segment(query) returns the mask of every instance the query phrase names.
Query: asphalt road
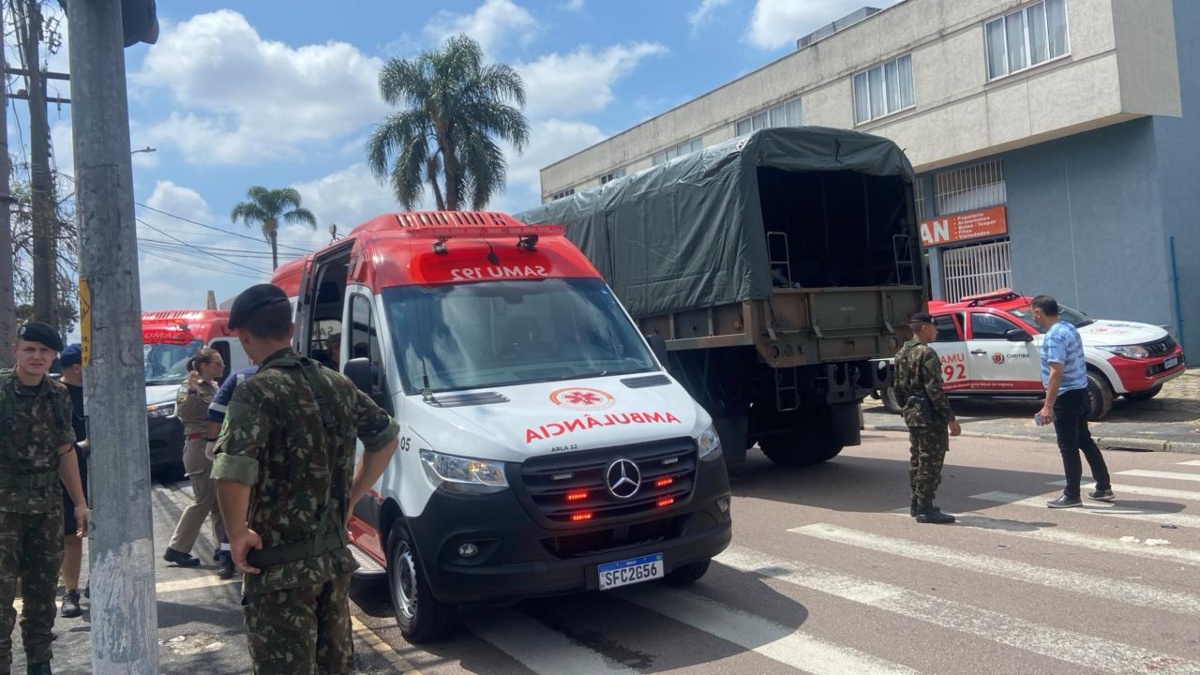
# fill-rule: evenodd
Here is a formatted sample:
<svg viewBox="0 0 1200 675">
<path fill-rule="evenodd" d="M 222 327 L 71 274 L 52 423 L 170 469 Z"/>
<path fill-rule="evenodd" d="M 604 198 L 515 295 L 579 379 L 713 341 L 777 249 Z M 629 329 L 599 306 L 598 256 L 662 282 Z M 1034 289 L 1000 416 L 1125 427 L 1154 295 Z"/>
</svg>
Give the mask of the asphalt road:
<svg viewBox="0 0 1200 675">
<path fill-rule="evenodd" d="M 907 443 L 900 434 L 872 433 L 832 462 L 808 469 L 779 469 L 753 451 L 749 462 L 733 468 L 735 542 L 700 582 L 683 591 L 651 583 L 610 592 L 524 602 L 509 608 L 465 608 L 455 635 L 443 642 L 415 647 L 401 639 L 381 585 L 359 584 L 354 589 L 359 672 L 447 674 L 793 673 L 1200 673 L 1200 460 L 1183 454 L 1108 452 L 1118 502 L 1052 512 L 1040 503 L 1058 493 L 1062 466 L 1052 444 L 972 438 L 954 439 L 938 503 L 963 519 L 953 526 L 919 525 L 907 516 Z M 209 568 L 182 570 L 158 561 L 160 635 L 163 673 L 249 673 L 235 583 L 216 582 Z M 88 618 L 58 621 L 56 673 L 86 673 L 89 653 Z M 188 494 L 175 485 L 155 489 L 156 542 L 164 542 Z M 197 554 L 211 550 L 207 540 L 197 546 Z"/>
</svg>

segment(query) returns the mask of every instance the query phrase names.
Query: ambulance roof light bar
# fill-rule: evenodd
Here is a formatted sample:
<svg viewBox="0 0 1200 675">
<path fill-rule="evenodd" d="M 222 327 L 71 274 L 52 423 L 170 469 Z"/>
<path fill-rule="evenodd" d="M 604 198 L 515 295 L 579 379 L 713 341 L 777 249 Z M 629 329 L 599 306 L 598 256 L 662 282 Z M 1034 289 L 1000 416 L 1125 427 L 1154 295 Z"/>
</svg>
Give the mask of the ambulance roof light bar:
<svg viewBox="0 0 1200 675">
<path fill-rule="evenodd" d="M 999 302 L 1013 299 L 1020 297 L 1016 292 L 1009 288 L 1004 288 L 993 291 L 964 297 L 959 300 L 973 307 L 989 302 Z"/>
<path fill-rule="evenodd" d="M 440 255 L 448 253 L 446 241 L 452 238 L 488 239 L 514 236 L 518 238 L 518 248 L 524 251 L 530 252 L 535 250 L 539 236 L 562 236 L 566 229 L 561 225 L 539 225 L 521 226 L 504 225 L 502 226 L 470 226 L 466 227 L 452 226 L 411 226 L 402 228 L 401 231 L 410 237 L 435 240 L 432 244 L 433 252 Z"/>
</svg>

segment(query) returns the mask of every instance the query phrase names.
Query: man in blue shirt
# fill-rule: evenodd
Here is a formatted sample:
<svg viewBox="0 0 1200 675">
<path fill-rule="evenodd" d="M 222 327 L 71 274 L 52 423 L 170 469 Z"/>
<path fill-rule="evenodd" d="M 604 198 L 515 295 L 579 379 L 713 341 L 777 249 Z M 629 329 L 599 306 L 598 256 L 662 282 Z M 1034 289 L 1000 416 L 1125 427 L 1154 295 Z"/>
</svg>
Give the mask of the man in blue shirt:
<svg viewBox="0 0 1200 675">
<path fill-rule="evenodd" d="M 259 367 L 255 365 L 235 371 L 228 376 L 211 402 L 206 417 L 207 424 L 206 455 L 211 461 L 214 457 L 215 443 L 224 420 L 228 405 L 236 388 L 241 382 L 255 374 Z M 217 575 L 222 579 L 229 579 L 233 577 L 235 569 L 232 558 L 230 544 L 224 528 L 220 527 L 218 532 L 219 542 L 218 560 L 222 566 Z"/>
<path fill-rule="evenodd" d="M 1053 422 L 1065 472 L 1066 486 L 1062 495 L 1046 503 L 1049 508 L 1082 507 L 1080 486 L 1082 470 L 1079 453 L 1083 452 L 1096 482 L 1095 489 L 1087 495 L 1093 500 L 1110 502 L 1115 499 L 1105 461 L 1088 428 L 1088 418 L 1090 407 L 1086 366 L 1081 337 L 1075 327 L 1067 321 L 1059 319 L 1059 308 L 1055 298 L 1041 294 L 1032 300 L 1033 321 L 1046 332 L 1040 351 L 1042 381 L 1046 391 L 1045 403 L 1037 415 L 1043 425 Z"/>
</svg>

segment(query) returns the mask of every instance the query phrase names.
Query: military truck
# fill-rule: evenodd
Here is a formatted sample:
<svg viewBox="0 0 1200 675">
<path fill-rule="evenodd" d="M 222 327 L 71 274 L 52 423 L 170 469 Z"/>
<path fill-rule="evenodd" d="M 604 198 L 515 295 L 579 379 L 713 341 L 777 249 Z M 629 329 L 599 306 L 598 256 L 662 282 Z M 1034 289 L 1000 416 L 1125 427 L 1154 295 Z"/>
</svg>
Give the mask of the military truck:
<svg viewBox="0 0 1200 675">
<path fill-rule="evenodd" d="M 801 466 L 832 459 L 846 446 L 860 444 L 860 401 L 890 383 L 890 358 L 908 336 L 906 321 L 929 298 L 913 202 L 913 169 L 901 149 L 888 139 L 851 131 L 816 127 L 763 129 L 524 212 L 516 217 L 529 224 L 559 224 L 602 274 L 655 348 L 663 350 L 672 373 L 714 418 L 728 461 L 741 461 L 755 443 L 774 463 Z"/>
</svg>

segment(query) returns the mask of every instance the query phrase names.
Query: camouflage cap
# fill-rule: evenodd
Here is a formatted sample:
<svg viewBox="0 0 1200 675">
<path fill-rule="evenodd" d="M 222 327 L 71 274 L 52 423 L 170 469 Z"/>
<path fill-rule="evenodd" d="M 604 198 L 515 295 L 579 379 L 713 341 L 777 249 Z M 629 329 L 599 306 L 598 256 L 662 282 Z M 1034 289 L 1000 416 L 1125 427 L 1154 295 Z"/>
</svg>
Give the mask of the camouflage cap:
<svg viewBox="0 0 1200 675">
<path fill-rule="evenodd" d="M 256 312 L 269 305 L 279 302 L 288 302 L 288 298 L 282 289 L 272 284 L 266 283 L 252 286 L 238 295 L 231 308 L 229 314 L 228 329 L 233 330 L 239 328 Z"/>
<path fill-rule="evenodd" d="M 909 325 L 933 324 L 933 319 L 930 313 L 924 312 L 917 312 L 912 315 L 909 320 Z"/>
<path fill-rule="evenodd" d="M 55 329 L 49 325 L 41 322 L 32 321 L 23 325 L 18 329 L 17 337 L 21 340 L 40 343 L 57 352 L 61 351 L 63 347 L 62 339 Z"/>
</svg>

